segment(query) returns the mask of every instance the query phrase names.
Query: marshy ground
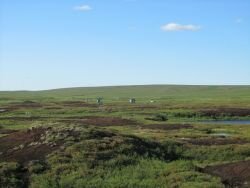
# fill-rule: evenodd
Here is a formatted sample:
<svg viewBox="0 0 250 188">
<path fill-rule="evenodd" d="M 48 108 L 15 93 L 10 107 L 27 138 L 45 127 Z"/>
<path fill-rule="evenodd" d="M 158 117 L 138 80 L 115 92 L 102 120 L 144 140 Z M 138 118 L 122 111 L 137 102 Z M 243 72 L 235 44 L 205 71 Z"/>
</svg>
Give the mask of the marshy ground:
<svg viewBox="0 0 250 188">
<path fill-rule="evenodd" d="M 176 86 L 139 86 L 135 87 L 93 88 L 82 88 L 34 92 L 0 92 L 0 187 L 191 187 L 250 187 L 250 125 L 240 123 L 236 125 L 205 123 L 201 121 L 214 120 L 245 120 L 250 119 L 250 87 L 206 87 L 192 86 L 188 87 Z M 104 105 L 97 105 L 95 99 L 99 96 L 104 97 Z M 135 104 L 128 104 L 129 97 L 135 97 L 137 100 Z"/>
</svg>

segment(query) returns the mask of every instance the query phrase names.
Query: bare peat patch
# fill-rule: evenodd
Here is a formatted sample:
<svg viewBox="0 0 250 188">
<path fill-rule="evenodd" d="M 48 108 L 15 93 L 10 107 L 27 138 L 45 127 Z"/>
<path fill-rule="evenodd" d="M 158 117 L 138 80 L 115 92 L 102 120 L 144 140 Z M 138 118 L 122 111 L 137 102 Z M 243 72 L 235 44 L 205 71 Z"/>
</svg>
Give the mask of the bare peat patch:
<svg viewBox="0 0 250 188">
<path fill-rule="evenodd" d="M 59 148 L 65 142 L 64 140 L 70 137 L 78 138 L 79 136 L 78 132 L 71 130 L 60 130 L 49 128 L 33 128 L 28 130 L 15 132 L 9 134 L 0 138 L 0 161 L 13 161 L 18 162 L 22 164 L 25 164 L 32 160 L 41 160 L 45 158 L 45 156 Z"/>
<path fill-rule="evenodd" d="M 30 109 L 35 108 L 42 108 L 43 106 L 43 105 L 37 102 L 31 101 L 23 101 L 25 102 L 17 103 L 10 103 L 10 104 L 7 108 L 7 109 L 12 110 L 23 108 L 32 108 Z"/>
<path fill-rule="evenodd" d="M 125 119 L 117 117 L 106 117 L 90 116 L 86 116 L 88 117 L 78 118 L 76 119 L 72 117 L 73 118 L 66 118 L 60 121 L 71 123 L 74 123 L 86 125 L 103 126 L 118 126 L 131 125 L 135 125 L 136 123 L 135 121 L 127 119 Z"/>
<path fill-rule="evenodd" d="M 218 108 L 214 109 L 205 109 L 200 111 L 200 114 L 203 116 L 214 117 L 225 116 L 234 117 L 232 116 L 237 116 L 241 117 L 250 116 L 250 109 L 248 108 Z"/>
<path fill-rule="evenodd" d="M 143 125 L 139 127 L 146 129 L 165 130 L 174 130 L 185 129 L 189 129 L 193 128 L 193 126 L 188 124 L 151 124 L 147 125 Z"/>
<path fill-rule="evenodd" d="M 16 130 L 8 129 L 0 128 L 0 134 L 8 134 L 16 132 Z"/>
<path fill-rule="evenodd" d="M 31 121 L 38 120 L 47 119 L 48 117 L 33 116 L 28 117 L 27 115 L 27 117 L 23 116 L 14 116 L 10 117 L 0 117 L 0 120 L 7 120 L 22 121 Z"/>
<path fill-rule="evenodd" d="M 98 105 L 96 104 L 87 103 L 82 101 L 61 101 L 63 102 L 59 102 L 55 104 L 66 107 L 98 107 Z"/>
<path fill-rule="evenodd" d="M 201 145 L 205 146 L 220 145 L 239 144 L 245 144 L 250 143 L 250 141 L 248 140 L 246 140 L 238 138 L 202 138 L 198 139 L 198 138 L 196 139 L 190 139 L 184 140 L 187 142 L 193 145 Z"/>
<path fill-rule="evenodd" d="M 219 165 L 213 166 L 209 166 L 203 169 L 202 171 L 209 174 L 217 176 L 219 176 L 226 187 L 239 187 L 246 188 L 250 186 L 250 161 L 242 161 L 240 162 L 232 163 Z"/>
</svg>

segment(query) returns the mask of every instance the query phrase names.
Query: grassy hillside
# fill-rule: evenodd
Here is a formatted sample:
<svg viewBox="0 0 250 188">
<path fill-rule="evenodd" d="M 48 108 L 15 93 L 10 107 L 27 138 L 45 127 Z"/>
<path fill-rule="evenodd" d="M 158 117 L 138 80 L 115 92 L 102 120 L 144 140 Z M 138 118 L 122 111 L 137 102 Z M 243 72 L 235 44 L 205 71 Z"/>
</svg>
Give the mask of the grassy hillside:
<svg viewBox="0 0 250 188">
<path fill-rule="evenodd" d="M 163 103 L 182 102 L 196 104 L 207 104 L 244 105 L 250 105 L 250 86 L 192 86 L 170 85 L 149 85 L 147 86 L 124 86 L 102 87 L 71 88 L 50 90 L 44 91 L 27 91 L 5 92 L 0 92 L 0 102 L 2 103 L 9 100 L 23 100 L 27 99 L 42 100 L 54 100 L 56 97 L 56 100 L 85 100 L 86 98 L 93 99 L 93 100 L 97 97 L 103 97 L 106 102 L 114 102 L 118 101 L 123 102 L 127 102 L 128 98 L 135 97 L 139 101 L 143 102 L 147 102 L 151 99 L 159 101 Z"/>
</svg>

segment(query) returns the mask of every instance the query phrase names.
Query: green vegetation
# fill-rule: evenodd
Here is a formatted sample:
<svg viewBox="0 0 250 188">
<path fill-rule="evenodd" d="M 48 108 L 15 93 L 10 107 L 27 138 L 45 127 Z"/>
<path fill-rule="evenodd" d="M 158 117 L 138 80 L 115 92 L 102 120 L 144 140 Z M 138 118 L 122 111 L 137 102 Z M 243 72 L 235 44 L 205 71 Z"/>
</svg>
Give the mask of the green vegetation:
<svg viewBox="0 0 250 188">
<path fill-rule="evenodd" d="M 97 187 L 117 188 L 138 187 L 201 188 L 217 188 L 234 185 L 235 178 L 239 178 L 242 174 L 232 174 L 230 168 L 224 170 L 221 176 L 207 167 L 222 164 L 232 164 L 239 161 L 242 163 L 250 161 L 250 126 L 242 124 L 235 125 L 203 123 L 202 120 L 250 120 L 250 86 L 128 86 L 123 87 L 78 88 L 28 92 L 29 91 L 7 92 L 0 92 L 0 135 L 0 187 L 31 187 L 35 188 L 84 187 L 88 188 Z M 242 187 L 246 182 L 250 182 L 249 175 L 244 175 L 245 179 L 237 179 L 237 186 Z M 96 98 L 103 97 L 103 105 L 96 104 Z M 129 104 L 128 99 L 132 97 L 136 98 L 136 104 Z M 249 172 L 244 164 L 240 164 L 237 168 Z"/>
<path fill-rule="evenodd" d="M 167 114 L 163 114 L 162 113 L 158 114 L 154 114 L 152 117 L 146 118 L 147 120 L 158 121 L 167 121 L 168 119 Z"/>
<path fill-rule="evenodd" d="M 4 163 L 0 163 L 0 183 L 1 187 L 20 187 L 24 185 L 21 174 L 22 172 L 21 168 L 19 164 L 13 162 L 9 163 L 3 162 Z"/>
</svg>

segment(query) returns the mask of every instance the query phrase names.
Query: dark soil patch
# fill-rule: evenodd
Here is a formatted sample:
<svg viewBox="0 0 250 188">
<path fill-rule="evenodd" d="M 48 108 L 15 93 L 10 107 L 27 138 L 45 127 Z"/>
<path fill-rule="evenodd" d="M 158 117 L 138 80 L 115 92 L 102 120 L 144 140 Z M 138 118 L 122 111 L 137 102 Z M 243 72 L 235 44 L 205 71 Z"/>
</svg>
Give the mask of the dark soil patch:
<svg viewBox="0 0 250 188">
<path fill-rule="evenodd" d="M 8 134 L 16 132 L 16 130 L 6 129 L 4 129 L 0 128 L 0 134 Z"/>
<path fill-rule="evenodd" d="M 54 151 L 54 150 L 58 148 L 58 146 L 51 146 L 43 144 L 41 144 L 41 145 L 25 147 L 22 149 L 17 150 L 5 153 L 0 156 L 0 159 L 6 161 L 15 161 L 20 163 L 24 165 L 33 160 L 43 160 L 45 157 L 47 155 Z"/>
<path fill-rule="evenodd" d="M 187 139 L 186 141 L 191 144 L 196 145 L 212 146 L 213 145 L 221 145 L 238 144 L 245 144 L 250 143 L 250 141 L 237 138 L 204 138 L 202 139 Z"/>
<path fill-rule="evenodd" d="M 58 143 L 53 145 L 43 144 L 41 142 L 41 136 L 46 133 L 44 132 L 51 129 L 49 128 L 33 128 L 35 129 L 25 131 L 13 132 L 6 136 L 0 138 L 0 161 L 14 161 L 18 162 L 22 164 L 25 164 L 31 160 L 38 160 L 43 159 L 46 155 L 50 153 L 60 146 Z M 31 143 L 37 143 L 32 145 L 31 144 Z"/>
<path fill-rule="evenodd" d="M 44 107 L 44 109 L 51 110 L 57 110 L 64 109 L 62 107 L 50 106 L 46 106 L 48 107 Z"/>
<path fill-rule="evenodd" d="M 10 103 L 10 104 L 7 108 L 7 109 L 12 110 L 23 108 L 39 108 L 43 107 L 42 104 L 36 102 L 30 101 L 25 101 L 21 103 Z"/>
<path fill-rule="evenodd" d="M 13 117 L 0 117 L 0 120 L 9 120 L 24 121 L 31 121 L 36 120 L 47 119 L 48 117 L 33 116 L 27 117 L 15 116 Z"/>
<path fill-rule="evenodd" d="M 220 116 L 227 116 L 231 117 L 236 116 L 244 117 L 246 116 L 250 116 L 250 109 L 246 108 L 218 108 L 216 109 L 211 109 L 201 110 L 200 112 L 201 116 L 217 117 Z"/>
<path fill-rule="evenodd" d="M 62 102 L 56 103 L 56 104 L 66 107 L 98 107 L 98 105 L 96 104 L 92 104 L 81 101 L 64 101 Z"/>
<path fill-rule="evenodd" d="M 90 133 L 89 131 L 87 138 L 90 139 L 97 139 L 110 138 L 115 136 L 119 136 L 118 135 L 112 132 L 103 130 L 102 131 L 98 130 L 94 130 L 96 129 L 92 130 L 90 130 Z"/>
<path fill-rule="evenodd" d="M 243 161 L 241 162 L 232 163 L 228 164 L 225 164 L 213 166 L 209 166 L 201 170 L 204 172 L 212 175 L 219 176 L 226 187 L 231 187 L 229 188 L 238 187 L 246 188 L 250 186 L 250 161 Z"/>
<path fill-rule="evenodd" d="M 132 120 L 120 118 L 118 117 L 101 117 L 90 116 L 82 118 L 79 119 L 69 118 L 62 120 L 63 122 L 74 123 L 86 125 L 103 126 L 119 126 L 128 125 L 132 125 L 136 124 L 136 122 Z"/>
<path fill-rule="evenodd" d="M 174 130 L 185 129 L 189 129 L 193 128 L 193 126 L 188 124 L 152 124 L 148 125 L 144 125 L 140 126 L 140 128 L 149 129 L 164 130 Z"/>
<path fill-rule="evenodd" d="M 32 130 L 21 131 L 12 133 L 6 136 L 0 138 L 0 152 L 4 152 L 10 149 L 11 149 L 16 146 L 22 145 L 26 145 L 32 142 L 38 142 L 40 139 L 41 135 L 45 133 L 46 129 L 40 128 L 36 128 Z"/>
<path fill-rule="evenodd" d="M 136 109 L 142 110 L 147 109 L 156 109 L 160 108 L 156 106 L 145 105 L 142 105 L 138 106 L 134 106 L 131 108 Z"/>
</svg>

